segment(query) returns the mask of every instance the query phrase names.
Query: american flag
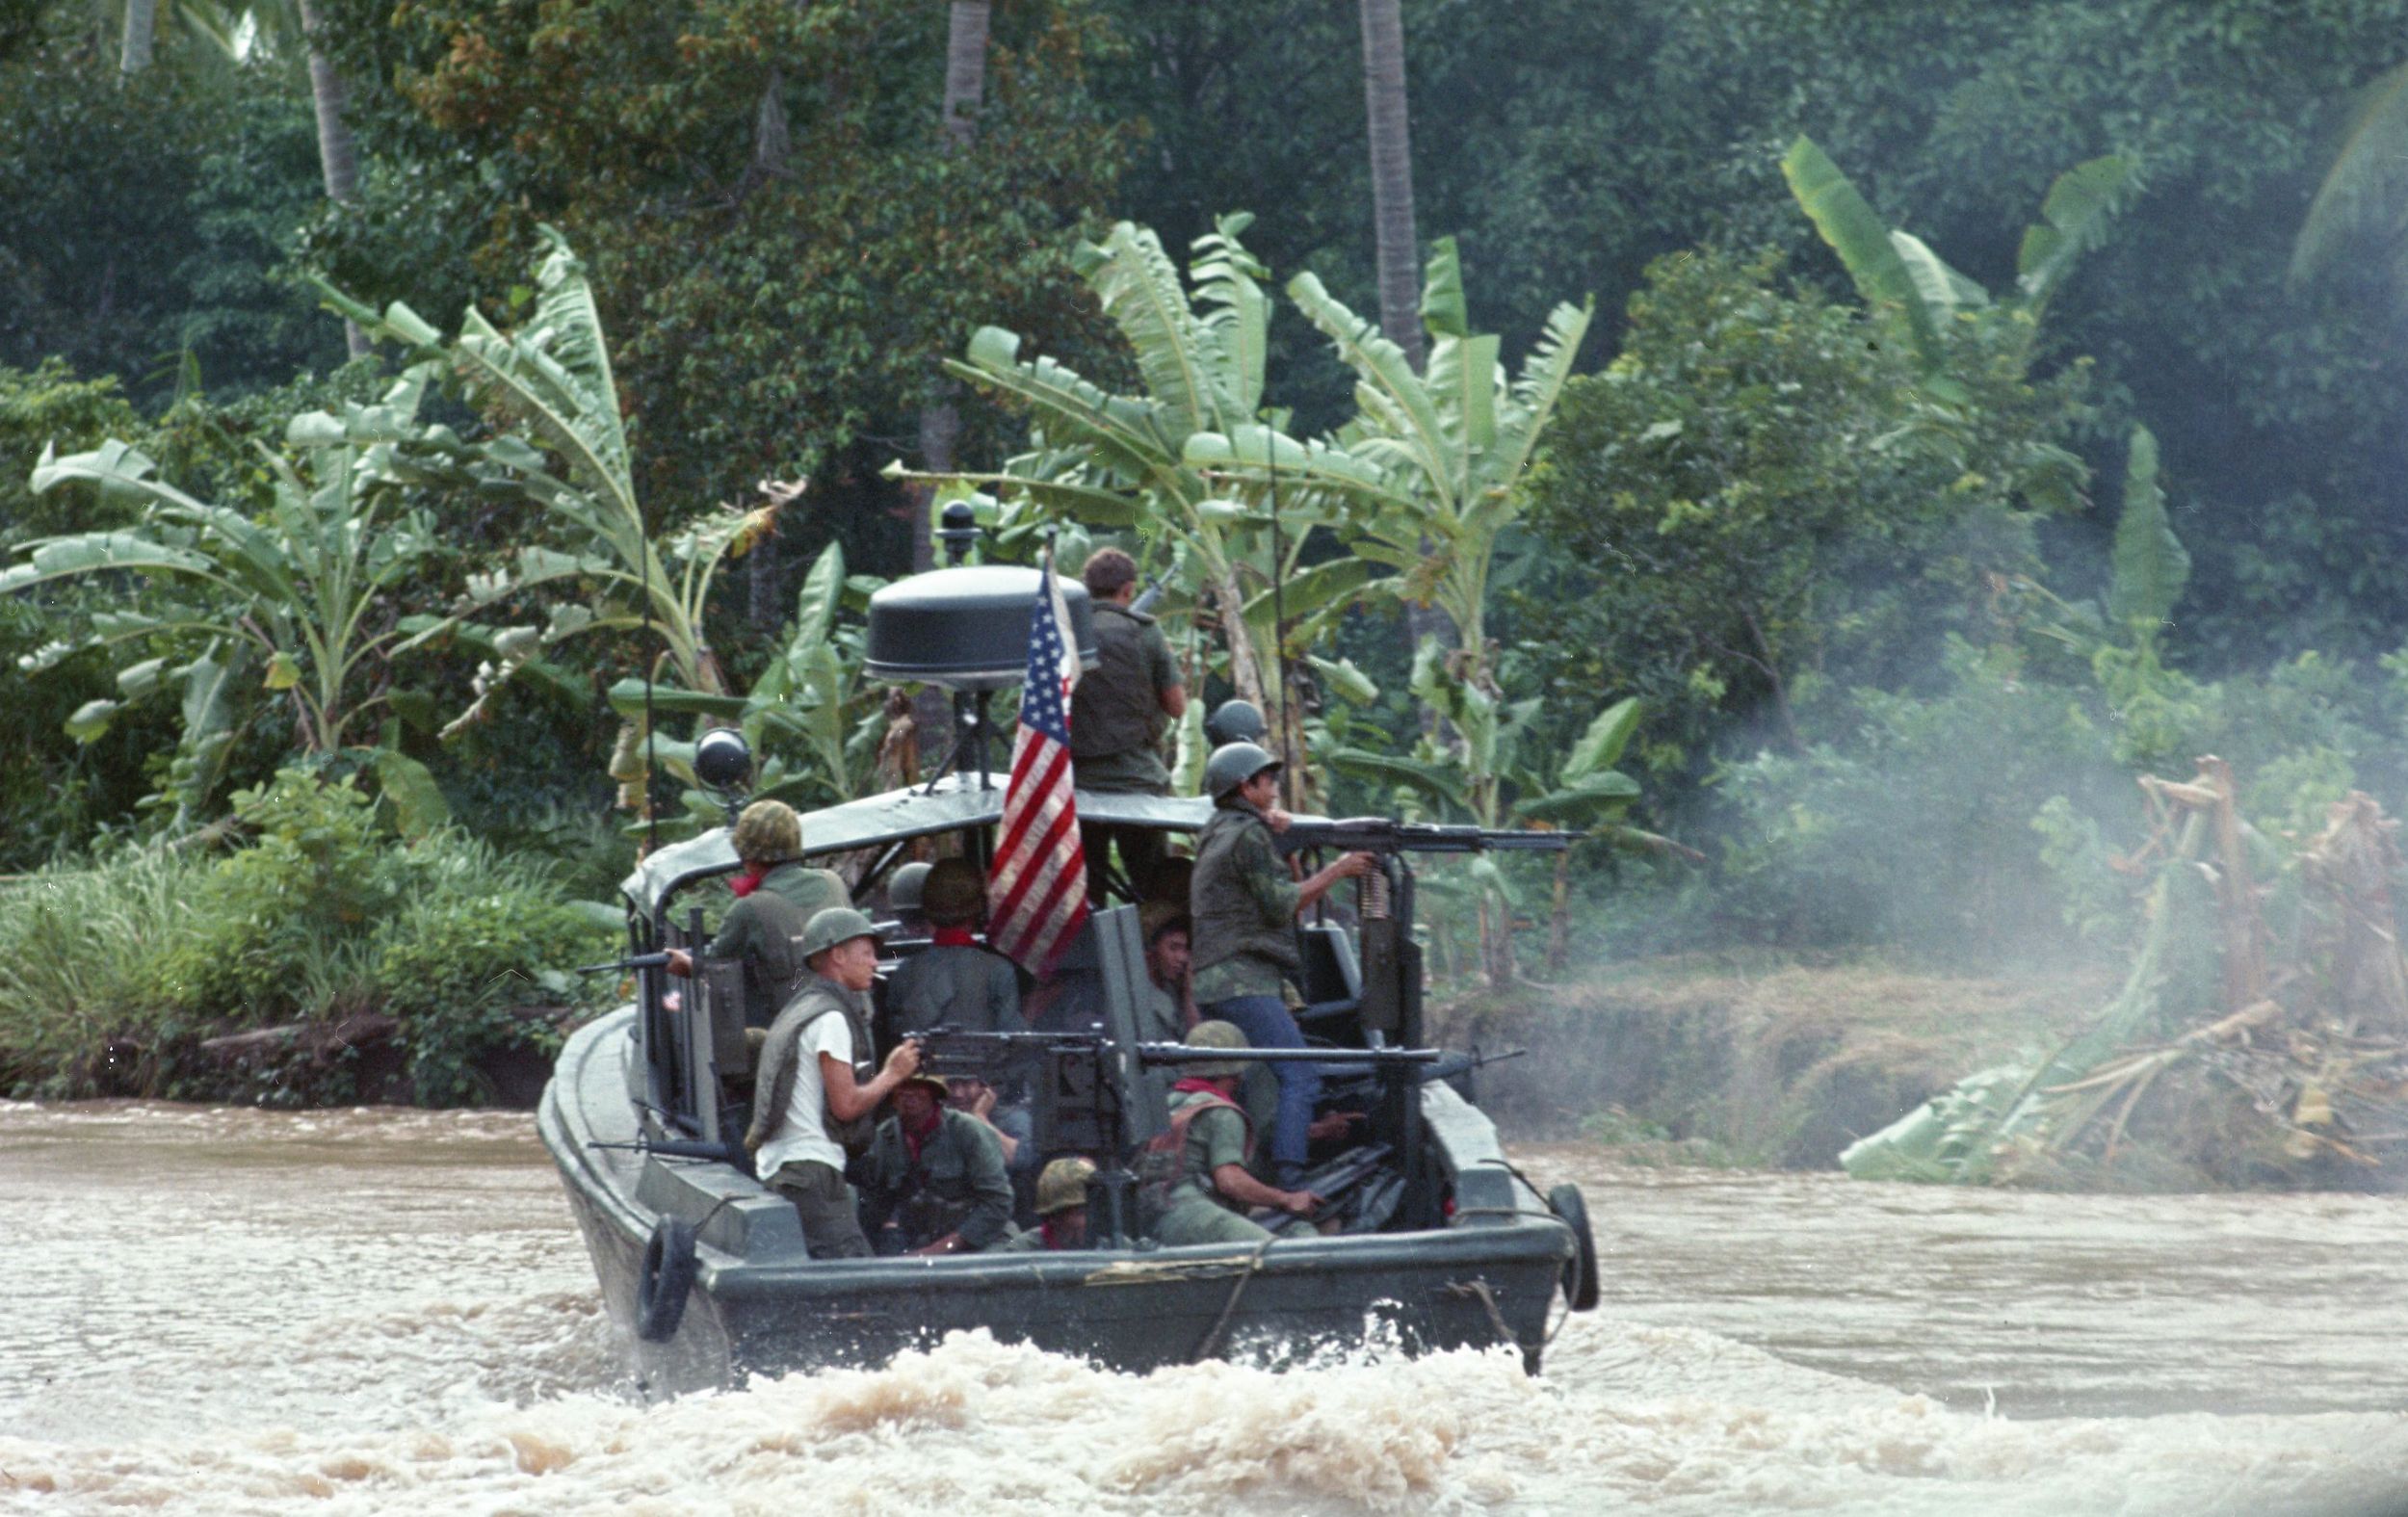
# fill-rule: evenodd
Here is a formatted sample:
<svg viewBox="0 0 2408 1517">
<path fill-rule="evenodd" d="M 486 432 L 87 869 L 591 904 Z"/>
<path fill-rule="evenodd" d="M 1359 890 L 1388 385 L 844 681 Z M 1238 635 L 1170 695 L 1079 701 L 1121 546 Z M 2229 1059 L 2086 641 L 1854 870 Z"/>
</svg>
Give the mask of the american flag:
<svg viewBox="0 0 2408 1517">
<path fill-rule="evenodd" d="M 1001 816 L 1001 836 L 988 885 L 990 945 L 1040 977 L 1083 927 L 1088 913 L 1086 871 L 1075 809 L 1069 742 L 1069 696 L 1080 671 L 1077 643 L 1065 598 L 1054 574 L 1048 551 L 1032 612 L 1029 656 L 1010 770 Z"/>
</svg>

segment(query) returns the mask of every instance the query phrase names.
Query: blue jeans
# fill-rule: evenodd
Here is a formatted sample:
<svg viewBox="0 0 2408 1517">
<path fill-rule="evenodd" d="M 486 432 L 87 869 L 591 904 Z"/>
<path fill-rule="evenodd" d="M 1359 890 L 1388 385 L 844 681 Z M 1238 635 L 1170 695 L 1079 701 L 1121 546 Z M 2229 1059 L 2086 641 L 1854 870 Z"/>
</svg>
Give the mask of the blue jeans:
<svg viewBox="0 0 2408 1517">
<path fill-rule="evenodd" d="M 1270 1141 L 1270 1155 L 1284 1185 L 1304 1163 L 1308 1145 L 1308 1133 L 1322 1084 L 1320 1065 L 1302 1061 L 1281 1061 L 1272 1065 L 1279 1088 L 1279 1100 Z M 1253 1048 L 1301 1049 L 1307 1046 L 1296 1020 L 1279 996 L 1258 995 L 1230 998 L 1199 1007 L 1201 1017 L 1223 1019 L 1239 1027 Z"/>
</svg>

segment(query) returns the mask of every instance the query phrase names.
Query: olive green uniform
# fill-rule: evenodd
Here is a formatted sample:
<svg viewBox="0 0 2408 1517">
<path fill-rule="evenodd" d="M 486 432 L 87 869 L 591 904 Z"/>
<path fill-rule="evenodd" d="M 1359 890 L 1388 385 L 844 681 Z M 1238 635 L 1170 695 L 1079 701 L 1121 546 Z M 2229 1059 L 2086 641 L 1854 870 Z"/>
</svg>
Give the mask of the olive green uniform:
<svg viewBox="0 0 2408 1517">
<path fill-rule="evenodd" d="M 1140 1041 L 1178 1042 L 1186 1033 L 1184 1012 L 1178 998 L 1148 979 L 1136 989 L 1136 1031 Z"/>
<path fill-rule="evenodd" d="M 1095 605 L 1092 623 L 1099 663 L 1074 688 L 1070 727 L 1075 784 L 1080 790 L 1167 795 L 1170 777 L 1159 751 L 1166 719 L 1162 704 L 1166 692 L 1183 687 L 1183 675 L 1155 619 L 1109 600 Z"/>
<path fill-rule="evenodd" d="M 940 1109 L 939 1122 L 913 1160 L 897 1116 L 881 1121 L 862 1166 L 863 1225 L 874 1240 L 891 1219 L 898 1223 L 903 1250 L 914 1249 L 957 1231 L 968 1250 L 988 1249 L 1008 1235 L 1013 1197 L 999 1143 L 984 1125 L 957 1110 Z"/>
<path fill-rule="evenodd" d="M 1048 1247 L 1041 1225 L 1024 1230 L 1016 1234 L 990 1251 L 1000 1253 L 1027 1253 L 1052 1251 Z M 1091 1247 L 1092 1243 L 1082 1243 L 1081 1248 Z"/>
<path fill-rule="evenodd" d="M 1192 996 L 1199 1007 L 1240 996 L 1281 996 L 1283 981 L 1300 973 L 1301 959 L 1295 929 L 1299 887 L 1278 856 L 1269 823 L 1249 806 L 1231 805 L 1217 808 L 1200 838 L 1191 887 Z"/>
<path fill-rule="evenodd" d="M 1092 618 L 1099 662 L 1074 688 L 1070 729 L 1075 787 L 1089 792 L 1168 795 L 1171 779 L 1160 752 L 1166 717 L 1161 705 L 1167 692 L 1183 687 L 1183 675 L 1154 619 L 1112 601 L 1097 603 Z M 1099 905 L 1104 900 L 1106 854 L 1114 848 L 1132 887 L 1142 892 L 1166 851 L 1163 833 L 1149 828 L 1081 824 L 1082 844 L 1090 871 L 1090 896 Z"/>
<path fill-rule="evenodd" d="M 889 1024 L 898 1038 L 941 1026 L 972 1032 L 1027 1032 L 1019 1007 L 1018 981 L 1010 960 L 977 946 L 942 945 L 922 950 L 900 964 L 887 980 L 885 1002 Z"/>
<path fill-rule="evenodd" d="M 1214 1187 L 1212 1176 L 1221 1164 L 1244 1164 L 1250 1146 L 1249 1127 L 1243 1112 L 1220 1098 L 1199 1091 L 1179 1091 L 1171 1096 L 1170 1111 L 1173 1115 L 1198 1107 L 1187 1129 L 1182 1176 L 1172 1193 L 1168 1209 L 1155 1225 L 1155 1236 L 1164 1246 L 1223 1242 L 1258 1242 L 1271 1235 L 1243 1213 Z"/>
<path fill-rule="evenodd" d="M 704 955 L 711 958 L 743 960 L 746 994 L 746 1021 L 750 1026 L 767 1027 L 797 991 L 808 972 L 796 946 L 810 917 L 824 907 L 851 903 L 839 876 L 789 862 L 772 867 L 755 890 L 731 905 Z"/>
</svg>

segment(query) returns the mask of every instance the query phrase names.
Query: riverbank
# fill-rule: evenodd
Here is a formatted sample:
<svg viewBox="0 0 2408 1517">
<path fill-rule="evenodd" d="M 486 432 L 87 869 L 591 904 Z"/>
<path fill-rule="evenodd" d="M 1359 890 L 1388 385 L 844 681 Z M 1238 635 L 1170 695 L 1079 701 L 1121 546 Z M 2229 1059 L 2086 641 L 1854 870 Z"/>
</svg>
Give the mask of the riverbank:
<svg viewBox="0 0 2408 1517">
<path fill-rule="evenodd" d="M 1564 982 L 1433 1005 L 1429 1021 L 1440 1041 L 1452 1046 L 1530 1052 L 1480 1071 L 1478 1096 L 1510 1137 L 1533 1141 L 1584 1138 L 1607 1143 L 1636 1163 L 1757 1164 L 1804 1169 L 1835 1167 L 1841 1148 L 1912 1110 L 1969 1071 L 2053 1046 L 2084 1026 L 2115 985 L 2110 972 L 2090 971 L 1985 979 L 1940 976 L 1875 964 L 1809 965 L 1770 959 L 1687 955 L 1602 966 Z"/>
</svg>

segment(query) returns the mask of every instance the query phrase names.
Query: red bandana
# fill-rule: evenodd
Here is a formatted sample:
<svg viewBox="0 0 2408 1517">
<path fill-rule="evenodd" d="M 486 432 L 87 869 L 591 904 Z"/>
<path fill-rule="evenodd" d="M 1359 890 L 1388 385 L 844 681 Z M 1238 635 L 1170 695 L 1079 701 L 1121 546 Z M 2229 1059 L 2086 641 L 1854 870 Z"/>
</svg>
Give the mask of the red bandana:
<svg viewBox="0 0 2408 1517">
<path fill-rule="evenodd" d="M 766 876 L 767 871 L 753 867 L 748 867 L 730 879 L 729 886 L 732 894 L 740 899 L 747 896 L 759 888 Z"/>
<path fill-rule="evenodd" d="M 1191 1077 L 1177 1081 L 1172 1086 L 1173 1092 L 1196 1092 L 1219 1095 L 1224 1094 L 1217 1083 L 1204 1077 Z"/>
<path fill-rule="evenodd" d="M 975 935 L 970 928 L 940 926 L 932 929 L 932 946 L 955 947 L 975 947 Z"/>
<path fill-rule="evenodd" d="M 938 1108 L 932 1111 L 926 1124 L 915 1129 L 907 1124 L 899 1122 L 909 1158 L 915 1164 L 918 1161 L 924 1144 L 941 1126 L 944 1109 Z"/>
</svg>

